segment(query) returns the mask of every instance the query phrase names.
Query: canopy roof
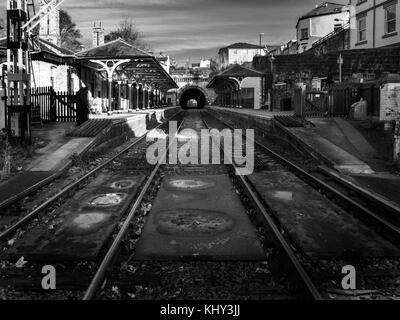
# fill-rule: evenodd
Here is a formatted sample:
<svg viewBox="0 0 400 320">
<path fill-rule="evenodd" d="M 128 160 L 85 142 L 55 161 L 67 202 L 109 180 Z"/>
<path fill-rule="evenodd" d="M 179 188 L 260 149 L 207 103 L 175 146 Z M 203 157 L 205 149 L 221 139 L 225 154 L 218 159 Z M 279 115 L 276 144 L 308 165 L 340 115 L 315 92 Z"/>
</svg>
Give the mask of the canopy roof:
<svg viewBox="0 0 400 320">
<path fill-rule="evenodd" d="M 57 64 L 72 64 L 75 56 L 74 52 L 70 50 L 62 48 L 42 38 L 38 37 L 30 38 L 28 43 L 31 56 L 33 60 L 39 60 Z M 7 49 L 7 37 L 5 37 L 0 39 L 0 52 L 5 53 Z"/>
<path fill-rule="evenodd" d="M 207 88 L 218 89 L 225 87 L 232 87 L 237 89 L 241 89 L 240 88 L 241 81 L 245 78 L 252 77 L 262 77 L 263 73 L 259 71 L 248 68 L 238 65 L 233 65 L 224 71 L 213 77 L 207 86 Z"/>
<path fill-rule="evenodd" d="M 167 89 L 178 88 L 177 84 L 154 56 L 128 43 L 122 39 L 118 39 L 100 46 L 80 52 L 76 54 L 76 61 L 100 72 L 107 72 L 108 67 L 112 71 L 112 75 L 115 80 L 125 80 L 134 82 L 138 84 L 159 86 Z M 119 67 L 112 68 L 117 65 Z"/>
</svg>

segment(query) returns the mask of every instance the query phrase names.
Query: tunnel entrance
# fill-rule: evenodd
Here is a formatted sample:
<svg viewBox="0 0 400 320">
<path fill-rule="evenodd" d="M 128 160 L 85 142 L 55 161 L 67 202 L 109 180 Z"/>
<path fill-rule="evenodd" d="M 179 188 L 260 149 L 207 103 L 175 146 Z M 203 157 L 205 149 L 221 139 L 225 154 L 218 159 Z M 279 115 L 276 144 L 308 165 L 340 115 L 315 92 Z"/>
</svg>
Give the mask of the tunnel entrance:
<svg viewBox="0 0 400 320">
<path fill-rule="evenodd" d="M 179 100 L 180 104 L 181 107 L 185 109 L 194 108 L 204 108 L 206 104 L 207 103 L 205 94 L 200 89 L 192 88 L 183 92 Z"/>
</svg>

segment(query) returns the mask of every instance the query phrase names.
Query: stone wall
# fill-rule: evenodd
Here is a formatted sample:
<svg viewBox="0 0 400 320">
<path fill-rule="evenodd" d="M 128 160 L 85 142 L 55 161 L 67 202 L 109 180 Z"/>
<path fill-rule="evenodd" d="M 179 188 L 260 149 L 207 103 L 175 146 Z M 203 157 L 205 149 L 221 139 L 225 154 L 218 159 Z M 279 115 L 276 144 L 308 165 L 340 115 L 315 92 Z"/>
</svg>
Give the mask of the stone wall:
<svg viewBox="0 0 400 320">
<path fill-rule="evenodd" d="M 311 51 L 306 52 L 302 54 L 275 56 L 272 62 L 270 57 L 255 57 L 253 61 L 253 68 L 271 75 L 271 64 L 273 72 L 273 82 L 281 82 L 311 81 L 314 77 L 328 77 L 334 80 L 339 80 L 339 74 L 338 57 L 342 53 L 343 61 L 342 73 L 344 81 L 348 80 L 353 81 L 362 78 L 365 80 L 378 80 L 384 72 L 395 73 L 400 73 L 400 46 L 361 50 L 350 50 L 331 52 L 321 55 Z"/>
<path fill-rule="evenodd" d="M 304 83 L 311 89 L 313 78 L 325 78 L 324 85 L 331 84 L 339 80 L 339 71 L 338 58 L 341 53 L 343 60 L 342 72 L 343 82 L 353 86 L 361 86 L 361 82 L 368 86 L 373 86 L 386 73 L 400 74 L 400 46 L 393 46 L 384 48 L 357 50 L 350 50 L 331 52 L 324 54 L 320 54 L 320 51 L 311 50 L 302 54 L 286 55 L 278 55 L 271 59 L 271 57 L 255 57 L 253 61 L 253 68 L 266 73 L 266 91 L 271 97 L 272 109 L 280 109 L 281 99 L 286 96 L 293 97 L 293 88 L 296 83 Z M 283 93 L 279 90 L 275 90 L 275 84 L 286 83 L 288 93 Z M 334 46 L 334 38 L 331 43 L 326 42 L 325 47 Z M 369 108 L 374 109 L 374 105 Z"/>
</svg>

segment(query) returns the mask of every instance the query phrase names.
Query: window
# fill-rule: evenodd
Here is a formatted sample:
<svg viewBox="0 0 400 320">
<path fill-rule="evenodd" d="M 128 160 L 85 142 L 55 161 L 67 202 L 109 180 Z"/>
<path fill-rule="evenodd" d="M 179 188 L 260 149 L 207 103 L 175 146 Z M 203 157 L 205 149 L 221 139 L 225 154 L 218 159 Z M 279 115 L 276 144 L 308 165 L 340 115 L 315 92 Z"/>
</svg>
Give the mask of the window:
<svg viewBox="0 0 400 320">
<path fill-rule="evenodd" d="M 341 30 L 342 28 L 342 24 L 335 24 L 334 27 L 334 32 L 337 32 Z"/>
<path fill-rule="evenodd" d="M 394 3 L 393 5 L 387 6 L 385 9 L 385 33 L 388 34 L 392 33 L 396 31 L 396 6 Z"/>
<path fill-rule="evenodd" d="M 357 24 L 358 42 L 366 41 L 366 17 L 362 17 L 358 19 Z"/>
<path fill-rule="evenodd" d="M 310 38 L 309 37 L 308 32 L 308 28 L 305 28 L 301 29 L 301 40 L 306 39 Z"/>
</svg>

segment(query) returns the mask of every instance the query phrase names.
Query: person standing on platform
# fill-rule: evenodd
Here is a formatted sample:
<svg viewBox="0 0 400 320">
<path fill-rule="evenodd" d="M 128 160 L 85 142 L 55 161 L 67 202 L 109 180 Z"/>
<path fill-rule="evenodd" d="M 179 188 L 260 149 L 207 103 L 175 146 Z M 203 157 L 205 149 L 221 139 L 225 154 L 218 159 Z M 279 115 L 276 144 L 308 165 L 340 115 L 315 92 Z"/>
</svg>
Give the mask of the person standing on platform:
<svg viewBox="0 0 400 320">
<path fill-rule="evenodd" d="M 76 112 L 77 122 L 78 126 L 79 126 L 86 122 L 89 118 L 90 109 L 89 106 L 89 91 L 87 87 L 83 87 L 77 92 L 76 97 Z"/>
</svg>

